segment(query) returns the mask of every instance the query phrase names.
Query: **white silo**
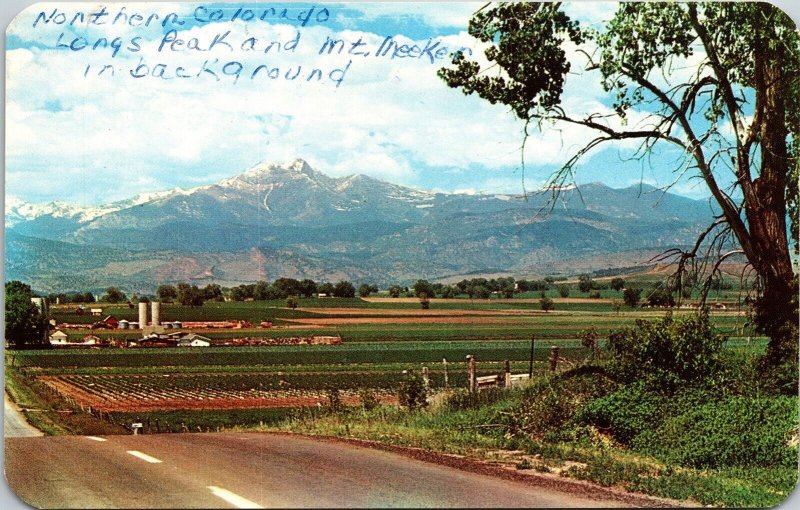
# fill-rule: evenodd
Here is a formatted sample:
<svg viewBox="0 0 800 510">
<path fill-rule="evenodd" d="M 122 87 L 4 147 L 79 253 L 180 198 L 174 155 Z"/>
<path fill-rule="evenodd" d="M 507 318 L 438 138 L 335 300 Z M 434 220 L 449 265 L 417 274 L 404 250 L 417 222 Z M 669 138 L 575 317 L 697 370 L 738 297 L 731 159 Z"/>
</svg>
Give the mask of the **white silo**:
<svg viewBox="0 0 800 510">
<path fill-rule="evenodd" d="M 139 327 L 142 328 L 148 325 L 147 318 L 147 302 L 139 302 Z"/>
<path fill-rule="evenodd" d="M 152 326 L 160 326 L 160 302 L 152 301 L 151 304 Z"/>
</svg>

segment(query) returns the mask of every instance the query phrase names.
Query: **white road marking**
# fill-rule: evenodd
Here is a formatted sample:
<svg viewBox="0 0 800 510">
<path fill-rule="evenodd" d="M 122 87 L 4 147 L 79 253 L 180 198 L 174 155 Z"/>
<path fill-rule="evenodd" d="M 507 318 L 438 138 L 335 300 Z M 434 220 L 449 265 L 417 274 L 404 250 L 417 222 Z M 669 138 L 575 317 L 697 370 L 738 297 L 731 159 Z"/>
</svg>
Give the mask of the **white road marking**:
<svg viewBox="0 0 800 510">
<path fill-rule="evenodd" d="M 85 436 L 86 438 L 87 439 L 99 442 L 106 442 L 107 440 L 103 438 L 94 436 Z"/>
<path fill-rule="evenodd" d="M 249 500 L 220 487 L 211 486 L 206 487 L 216 496 L 222 499 L 237 508 L 246 509 L 262 509 L 263 507 Z"/>
<path fill-rule="evenodd" d="M 162 463 L 162 461 L 141 452 L 133 450 L 129 451 L 126 452 L 133 456 L 145 461 L 149 463 Z"/>
</svg>

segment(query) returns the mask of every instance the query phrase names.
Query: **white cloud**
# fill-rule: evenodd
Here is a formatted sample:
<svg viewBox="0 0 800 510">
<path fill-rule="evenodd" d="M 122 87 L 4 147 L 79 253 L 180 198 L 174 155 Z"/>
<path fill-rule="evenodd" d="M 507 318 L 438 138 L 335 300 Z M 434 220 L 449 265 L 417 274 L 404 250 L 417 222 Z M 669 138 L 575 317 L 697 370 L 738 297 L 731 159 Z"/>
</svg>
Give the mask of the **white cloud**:
<svg viewBox="0 0 800 510">
<path fill-rule="evenodd" d="M 447 87 L 436 75 L 450 52 L 463 46 L 473 49 L 473 57 L 482 60 L 482 47 L 464 32 L 432 38 L 445 50 L 441 60 L 377 57 L 373 54 L 385 36 L 355 27 L 339 31 L 320 25 L 302 28 L 296 50 L 263 52 L 267 44 L 276 40 L 282 47 L 298 34 L 296 25 L 239 22 L 203 24 L 178 32 L 185 48 L 193 37 L 205 46 L 217 35 L 231 30 L 226 40 L 235 51 L 220 43 L 213 51 L 157 51 L 163 30 L 139 30 L 117 27 L 113 33 L 127 41 L 140 34 L 140 52 L 122 48 L 114 59 L 109 48 L 73 50 L 44 48 L 30 42 L 45 41 L 49 46 L 62 28 L 32 29 L 30 12 L 15 19 L 9 30 L 23 41 L 22 47 L 7 52 L 7 191 L 20 196 L 50 196 L 87 202 L 100 202 L 145 191 L 203 184 L 238 173 L 262 160 L 286 161 L 300 156 L 331 175 L 361 173 L 403 184 L 438 185 L 436 175 L 422 175 L 423 170 L 469 172 L 471 182 L 452 185 L 492 193 L 521 191 L 521 178 L 512 170 L 519 167 L 523 124 L 506 108 Z M 407 14 L 414 19 L 423 17 L 428 27 L 465 27 L 469 15 L 481 4 L 346 4 L 371 19 Z M 594 134 L 574 125 L 532 134 L 525 157 L 529 166 L 554 167 Z M 602 108 L 602 92 L 595 78 L 575 74 L 568 79 L 564 104 L 577 109 Z M 204 73 L 189 79 L 131 78 L 129 73 L 143 61 L 152 73 L 158 63 L 166 65 L 166 75 L 174 76 L 178 66 L 196 75 L 207 60 L 220 78 Z M 164 13 L 175 10 L 190 14 L 193 4 L 153 4 L 130 4 Z M 320 55 L 319 49 L 329 37 L 347 41 L 342 54 Z M 230 61 L 240 62 L 244 70 L 237 80 L 221 74 L 221 66 Z M 372 54 L 366 57 L 346 55 L 351 44 L 361 39 Z M 97 38 L 104 34 L 102 27 L 74 28 L 71 33 Z M 340 87 L 327 76 L 351 62 Z M 395 43 L 426 47 L 428 36 L 415 41 L 396 35 Z M 244 52 L 238 49 L 247 37 L 256 37 L 258 51 Z M 89 4 L 36 4 L 35 9 L 76 8 Z M 321 69 L 323 80 L 306 81 L 312 69 Z M 107 62 L 114 65 L 114 73 L 96 74 Z M 281 78 L 298 69 L 304 67 L 296 81 Z M 263 64 L 268 67 L 251 80 L 252 72 Z M 279 80 L 268 77 L 273 68 L 279 69 Z M 475 168 L 486 169 L 484 178 L 477 178 Z M 633 113 L 631 122 L 641 122 L 643 117 Z"/>
</svg>

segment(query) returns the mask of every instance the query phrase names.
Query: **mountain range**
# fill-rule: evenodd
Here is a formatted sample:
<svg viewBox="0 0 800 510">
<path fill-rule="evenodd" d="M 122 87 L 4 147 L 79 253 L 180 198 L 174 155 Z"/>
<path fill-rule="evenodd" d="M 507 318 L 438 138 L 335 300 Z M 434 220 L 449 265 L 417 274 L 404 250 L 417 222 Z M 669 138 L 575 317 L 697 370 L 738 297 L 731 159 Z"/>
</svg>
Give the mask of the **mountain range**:
<svg viewBox="0 0 800 510">
<path fill-rule="evenodd" d="M 202 285 L 212 282 L 227 286 L 285 277 L 330 281 L 344 279 L 381 285 L 412 282 L 418 278 L 447 279 L 487 274 L 509 274 L 527 277 L 638 265 L 667 248 L 688 245 L 713 217 L 707 200 L 694 200 L 642 185 L 618 190 L 596 183 L 560 190 L 554 205 L 549 192 L 528 196 L 437 193 L 407 188 L 362 175 L 331 178 L 300 159 L 284 164 L 263 162 L 240 174 L 206 186 L 148 193 L 92 209 L 63 203 L 34 204 L 6 201 L 6 279 L 21 279 L 41 291 L 101 290 L 114 284 L 129 292 L 153 292 L 158 284 L 184 281 Z"/>
</svg>

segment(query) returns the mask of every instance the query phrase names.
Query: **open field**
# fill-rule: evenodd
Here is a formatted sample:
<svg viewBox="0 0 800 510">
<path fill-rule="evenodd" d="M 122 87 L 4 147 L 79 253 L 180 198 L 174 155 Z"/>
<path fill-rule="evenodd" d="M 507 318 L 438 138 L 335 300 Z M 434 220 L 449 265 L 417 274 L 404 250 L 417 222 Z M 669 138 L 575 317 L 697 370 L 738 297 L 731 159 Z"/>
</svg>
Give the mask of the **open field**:
<svg viewBox="0 0 800 510">
<path fill-rule="evenodd" d="M 540 311 L 538 299 L 433 299 L 429 310 L 422 310 L 416 298 L 374 298 L 364 299 L 302 299 L 297 310 L 286 309 L 283 302 L 236 302 L 210 303 L 194 308 L 171 304 L 162 305 L 162 320 L 245 320 L 255 323 L 269 319 L 279 324 L 271 328 L 192 329 L 218 343 L 231 338 L 280 338 L 335 334 L 343 339 L 342 345 L 280 345 L 253 347 L 165 348 L 17 351 L 7 355 L 7 364 L 79 406 L 107 413 L 151 412 L 302 407 L 328 403 L 330 392 L 336 390 L 343 405 L 359 404 L 359 391 L 367 388 L 382 402 L 396 401 L 395 392 L 405 376 L 403 371 L 429 369 L 431 389 L 467 386 L 465 356 L 475 355 L 481 375 L 500 373 L 507 359 L 514 373 L 528 372 L 532 336 L 536 338 L 534 371 L 544 371 L 550 346 L 558 345 L 563 364 L 579 363 L 589 355 L 578 339 L 580 332 L 592 327 L 603 337 L 615 329 L 665 315 L 664 309 L 613 309 L 610 299 L 555 298 L 557 309 L 551 312 Z M 749 337 L 742 311 L 727 309 L 711 313 L 717 329 L 731 337 L 731 348 L 763 349 L 764 339 Z M 134 339 L 141 334 L 135 330 L 90 330 L 87 323 L 98 318 L 76 314 L 73 306 L 53 306 L 53 316 L 60 322 L 87 324 L 87 328 L 67 330 L 72 338 L 91 333 L 107 338 Z M 135 320 L 138 312 L 125 305 L 101 305 L 104 314 Z M 676 316 L 694 312 L 677 308 Z"/>
</svg>

